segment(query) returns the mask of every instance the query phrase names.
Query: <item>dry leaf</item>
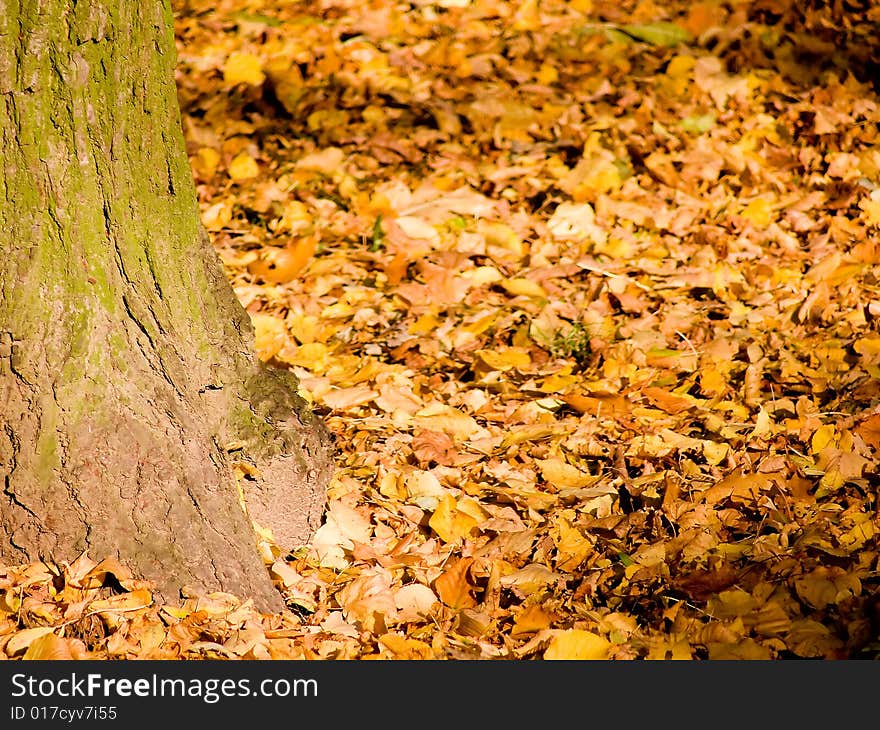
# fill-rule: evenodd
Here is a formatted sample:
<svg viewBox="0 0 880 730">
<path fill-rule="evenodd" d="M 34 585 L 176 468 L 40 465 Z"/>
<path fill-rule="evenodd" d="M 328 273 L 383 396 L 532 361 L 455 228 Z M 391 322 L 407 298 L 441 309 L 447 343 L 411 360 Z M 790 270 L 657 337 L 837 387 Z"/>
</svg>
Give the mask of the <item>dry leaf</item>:
<svg viewBox="0 0 880 730">
<path fill-rule="evenodd" d="M 472 593 L 473 587 L 468 581 L 468 572 L 473 562 L 473 558 L 461 558 L 447 565 L 443 572 L 434 582 L 434 587 L 441 601 L 448 606 L 455 609 L 461 609 L 476 606 L 477 602 Z"/>
<path fill-rule="evenodd" d="M 555 634 L 543 656 L 544 660 L 604 660 L 608 658 L 611 646 L 608 640 L 592 632 L 576 629 L 570 629 Z"/>
</svg>

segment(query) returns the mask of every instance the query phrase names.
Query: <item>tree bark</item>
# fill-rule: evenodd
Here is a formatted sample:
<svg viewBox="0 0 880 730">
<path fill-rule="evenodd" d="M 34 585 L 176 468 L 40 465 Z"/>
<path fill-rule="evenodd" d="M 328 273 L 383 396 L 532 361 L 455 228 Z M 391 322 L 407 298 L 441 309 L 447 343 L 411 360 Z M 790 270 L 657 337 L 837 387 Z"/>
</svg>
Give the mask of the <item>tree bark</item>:
<svg viewBox="0 0 880 730">
<path fill-rule="evenodd" d="M 284 548 L 308 540 L 319 522 L 332 466 L 331 438 L 297 393 L 294 375 L 264 368 L 253 355 L 252 329 L 199 222 L 194 186 L 184 146 L 173 74 L 175 55 L 169 2 L 0 0 L 0 360 L 0 562 L 72 559 L 85 550 L 95 559 L 115 555 L 156 584 L 162 597 L 173 601 L 185 585 L 196 591 L 223 590 L 254 599 L 261 609 L 278 609 L 281 604 L 257 552 L 250 518 L 271 529 Z M 246 515 L 228 460 L 231 451 L 255 465 L 255 476 L 245 484 Z"/>
</svg>

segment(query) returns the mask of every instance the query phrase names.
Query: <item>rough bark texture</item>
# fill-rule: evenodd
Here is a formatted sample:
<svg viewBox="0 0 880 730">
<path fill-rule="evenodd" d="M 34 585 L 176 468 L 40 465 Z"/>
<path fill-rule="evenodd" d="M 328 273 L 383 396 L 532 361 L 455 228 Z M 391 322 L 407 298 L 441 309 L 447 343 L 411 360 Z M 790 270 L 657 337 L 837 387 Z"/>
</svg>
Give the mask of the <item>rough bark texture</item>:
<svg viewBox="0 0 880 730">
<path fill-rule="evenodd" d="M 185 154 L 173 75 L 174 51 L 170 10 L 167 2 L 0 0 L 0 471 L 0 563 L 39 559 L 70 560 L 86 549 L 93 558 L 116 555 L 157 584 L 164 597 L 174 600 L 185 585 L 197 591 L 222 590 L 253 597 L 263 609 L 281 606 L 255 548 L 254 533 L 228 465 L 227 448 L 254 463 L 259 475 L 244 486 L 249 515 L 288 546 L 307 541 L 319 522 L 333 462 L 328 433 L 297 395 L 292 374 L 264 369 L 253 356 L 251 328 L 200 225 L 190 169 Z"/>
</svg>

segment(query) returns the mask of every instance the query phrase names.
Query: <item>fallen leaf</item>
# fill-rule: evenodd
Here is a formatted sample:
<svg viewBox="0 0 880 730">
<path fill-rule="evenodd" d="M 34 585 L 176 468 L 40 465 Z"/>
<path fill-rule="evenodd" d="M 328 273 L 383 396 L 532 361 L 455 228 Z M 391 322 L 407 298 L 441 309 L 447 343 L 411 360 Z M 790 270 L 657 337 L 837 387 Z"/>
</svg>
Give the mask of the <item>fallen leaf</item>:
<svg viewBox="0 0 880 730">
<path fill-rule="evenodd" d="M 238 52 L 230 54 L 223 67 L 223 75 L 225 83 L 233 85 L 241 83 L 257 86 L 261 85 L 265 79 L 260 58 L 252 54 Z"/>
<path fill-rule="evenodd" d="M 449 563 L 441 574 L 434 582 L 434 586 L 442 602 L 451 608 L 458 609 L 473 607 L 478 604 L 472 593 L 473 587 L 468 581 L 468 572 L 473 562 L 473 558 L 461 558 Z"/>
<path fill-rule="evenodd" d="M 588 631 L 576 629 L 570 629 L 555 634 L 543 656 L 544 660 L 604 660 L 608 658 L 611 646 L 607 639 Z"/>
</svg>

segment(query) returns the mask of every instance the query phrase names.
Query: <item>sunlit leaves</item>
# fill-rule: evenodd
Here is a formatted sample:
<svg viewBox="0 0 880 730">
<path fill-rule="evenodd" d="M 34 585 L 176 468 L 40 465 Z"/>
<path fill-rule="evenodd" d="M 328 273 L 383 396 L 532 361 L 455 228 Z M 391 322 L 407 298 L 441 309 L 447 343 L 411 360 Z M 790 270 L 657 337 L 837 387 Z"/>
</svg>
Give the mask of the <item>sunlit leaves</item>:
<svg viewBox="0 0 880 730">
<path fill-rule="evenodd" d="M 555 634 L 543 656 L 546 660 L 602 660 L 608 658 L 610 645 L 607 639 L 592 632 L 576 629 L 572 629 Z"/>
<path fill-rule="evenodd" d="M 234 181 L 239 182 L 255 178 L 259 173 L 259 167 L 256 161 L 246 152 L 240 152 L 230 163 L 228 170 L 230 178 Z"/>
<path fill-rule="evenodd" d="M 230 55 L 223 67 L 223 78 L 226 83 L 232 85 L 242 83 L 257 86 L 261 85 L 265 77 L 262 68 L 262 62 L 259 57 L 249 53 L 236 52 Z"/>
<path fill-rule="evenodd" d="M 94 629 L 99 656 L 183 658 L 442 658 L 462 649 L 484 658 L 661 659 L 873 656 L 869 598 L 877 587 L 876 465 L 880 447 L 880 338 L 877 101 L 873 91 L 848 74 L 797 61 L 790 19 L 771 25 L 747 3 L 642 3 L 609 22 L 600 2 L 476 3 L 460 0 L 396 7 L 334 0 L 320 9 L 260 1 L 243 15 L 212 7 L 197 18 L 179 13 L 181 103 L 202 216 L 255 328 L 257 355 L 291 371 L 336 435 L 340 455 L 326 516 L 310 543 L 291 555 L 262 539 L 269 572 L 298 619 L 264 619 L 245 605 L 219 597 L 160 610 L 107 564 L 7 572 L 0 580 L 0 648 L 8 656 L 77 656 L 84 650 L 60 624 L 76 616 Z M 114 579 L 125 597 L 82 595 Z"/>
</svg>

